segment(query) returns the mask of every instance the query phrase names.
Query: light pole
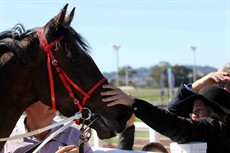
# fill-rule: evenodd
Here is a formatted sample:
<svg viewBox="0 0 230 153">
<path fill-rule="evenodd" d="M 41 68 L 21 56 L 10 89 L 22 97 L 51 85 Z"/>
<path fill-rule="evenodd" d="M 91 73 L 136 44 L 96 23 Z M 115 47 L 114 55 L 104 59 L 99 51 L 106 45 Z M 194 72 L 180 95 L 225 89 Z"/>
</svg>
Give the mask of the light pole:
<svg viewBox="0 0 230 153">
<path fill-rule="evenodd" d="M 119 84 L 119 51 L 120 45 L 113 44 L 112 47 L 113 49 L 116 53 L 116 64 L 117 68 L 116 79 L 116 85 L 118 88 Z"/>
<path fill-rule="evenodd" d="M 125 68 L 125 85 L 128 86 L 129 80 L 129 68 L 128 64 Z"/>
<path fill-rule="evenodd" d="M 197 48 L 197 46 L 191 45 L 190 46 L 190 47 L 193 52 L 193 82 L 197 81 L 196 80 L 196 57 L 195 52 Z"/>
</svg>

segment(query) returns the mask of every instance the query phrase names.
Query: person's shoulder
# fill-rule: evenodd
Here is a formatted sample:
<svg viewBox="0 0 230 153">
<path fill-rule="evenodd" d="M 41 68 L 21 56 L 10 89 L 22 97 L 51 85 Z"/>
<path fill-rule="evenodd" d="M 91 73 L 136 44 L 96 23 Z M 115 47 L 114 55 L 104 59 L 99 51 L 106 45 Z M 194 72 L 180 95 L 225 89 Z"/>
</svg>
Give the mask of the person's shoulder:
<svg viewBox="0 0 230 153">
<path fill-rule="evenodd" d="M 78 134 L 76 135 L 80 134 L 80 130 L 78 129 L 79 128 L 74 125 L 73 125 L 69 127 L 63 132 L 67 133 L 71 134 L 70 133 L 75 135 Z"/>
<path fill-rule="evenodd" d="M 80 127 L 76 126 L 77 125 L 73 125 L 68 128 L 67 129 L 71 131 L 75 131 L 79 132 L 80 131 Z"/>
<path fill-rule="evenodd" d="M 58 135 L 57 134 L 56 139 L 58 139 L 58 140 L 63 142 L 69 145 L 79 141 L 80 134 L 80 130 L 72 126 L 70 126 L 67 128 Z M 59 126 L 55 128 L 54 128 L 48 133 L 50 134 L 54 133 L 56 131 L 66 125 L 62 125 L 60 126 Z"/>
<path fill-rule="evenodd" d="M 11 136 L 18 135 L 19 134 L 23 134 L 29 131 L 26 130 L 26 128 L 24 123 L 25 117 L 21 117 L 16 124 L 11 134 Z"/>
<path fill-rule="evenodd" d="M 69 132 L 74 133 L 80 133 L 80 129 L 79 131 L 80 127 L 80 126 L 75 124 L 73 125 L 72 125 L 65 129 L 62 133 L 65 132 L 71 133 Z M 52 133 L 53 132 L 61 128 L 62 127 L 66 125 L 63 124 L 61 125 L 56 127 L 52 129 Z M 56 124 L 58 122 L 54 120 L 53 119 L 52 124 Z"/>
</svg>

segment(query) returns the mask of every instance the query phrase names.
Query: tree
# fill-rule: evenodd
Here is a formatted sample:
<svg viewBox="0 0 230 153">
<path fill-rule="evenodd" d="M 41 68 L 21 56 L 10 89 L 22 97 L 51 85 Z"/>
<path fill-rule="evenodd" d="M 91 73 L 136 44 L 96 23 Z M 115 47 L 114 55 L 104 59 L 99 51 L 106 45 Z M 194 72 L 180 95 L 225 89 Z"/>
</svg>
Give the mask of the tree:
<svg viewBox="0 0 230 153">
<path fill-rule="evenodd" d="M 160 88 L 160 79 L 163 72 L 165 77 L 164 82 L 165 86 L 168 87 L 167 70 L 169 68 L 171 68 L 171 70 L 174 76 L 175 80 L 175 86 L 179 86 L 181 83 L 186 82 L 190 82 L 190 78 L 192 73 L 192 69 L 184 67 L 185 66 L 180 66 L 178 65 L 172 66 L 167 62 L 165 62 L 163 61 L 158 64 L 150 68 L 150 76 L 154 79 L 155 83 L 154 87 Z"/>
<path fill-rule="evenodd" d="M 128 84 L 130 82 L 129 78 L 131 78 L 135 73 L 136 75 L 136 71 L 131 67 L 129 66 L 125 66 L 119 69 L 119 75 L 121 79 L 122 80 L 119 80 L 121 84 L 122 85 L 126 85 L 126 83 L 124 82 L 128 81 Z M 128 80 L 126 80 L 127 78 Z"/>
<path fill-rule="evenodd" d="M 185 66 L 176 65 L 172 67 L 172 72 L 174 73 L 175 79 L 175 86 L 180 86 L 181 83 L 185 83 L 186 81 L 186 83 L 190 82 L 190 78 L 192 73 L 192 69 L 184 67 Z"/>
<path fill-rule="evenodd" d="M 155 87 L 159 88 L 160 86 L 160 79 L 161 73 L 167 71 L 167 68 L 171 66 L 170 65 L 168 62 L 162 61 L 160 62 L 158 62 L 160 63 L 150 68 L 150 77 L 152 77 L 155 83 L 154 86 Z"/>
</svg>

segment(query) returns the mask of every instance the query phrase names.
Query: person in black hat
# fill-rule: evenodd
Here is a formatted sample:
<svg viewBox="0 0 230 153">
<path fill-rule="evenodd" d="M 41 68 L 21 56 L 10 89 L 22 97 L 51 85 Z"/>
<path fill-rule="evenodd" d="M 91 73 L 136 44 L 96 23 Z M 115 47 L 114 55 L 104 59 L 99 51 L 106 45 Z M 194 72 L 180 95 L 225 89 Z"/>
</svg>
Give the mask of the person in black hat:
<svg viewBox="0 0 230 153">
<path fill-rule="evenodd" d="M 209 85 L 216 85 L 230 92 L 230 62 L 223 67 L 221 68 L 216 72 L 212 72 L 191 84 L 181 84 L 175 96 L 168 104 L 168 110 L 180 116 L 187 117 L 191 117 L 192 119 L 196 119 L 204 117 L 209 117 L 212 110 L 211 110 L 210 106 L 201 99 L 198 97 L 191 102 L 187 103 L 182 99 L 186 99 L 188 97 L 200 92 L 201 89 Z"/>
<path fill-rule="evenodd" d="M 209 104 L 213 108 L 212 117 L 203 118 L 195 120 L 188 118 L 178 116 L 175 114 L 163 109 L 157 107 L 143 100 L 128 96 L 127 94 L 120 89 L 114 86 L 107 84 L 109 85 L 103 85 L 103 88 L 107 90 L 100 94 L 105 97 L 101 101 L 107 103 L 107 106 L 110 107 L 120 104 L 125 105 L 131 109 L 136 117 L 140 118 L 146 124 L 158 132 L 168 137 L 173 141 L 180 143 L 184 143 L 194 141 L 207 142 L 207 153 L 229 153 L 230 151 L 230 93 L 223 89 L 217 86 L 207 86 L 203 93 L 191 96 L 186 100 L 191 101 L 195 98 L 199 97 Z"/>
<path fill-rule="evenodd" d="M 205 117 L 210 117 L 208 116 L 214 117 L 219 116 L 216 114 L 223 114 L 220 112 L 223 112 L 227 114 L 230 114 L 230 111 L 227 109 L 225 108 L 229 108 L 230 110 L 230 101 L 228 102 L 227 103 L 226 98 L 227 94 L 223 94 L 228 92 L 222 92 L 225 90 L 215 85 L 210 85 L 212 86 L 207 86 L 203 88 L 197 93 L 192 94 L 192 95 L 187 97 L 177 103 L 184 107 L 184 110 L 186 110 L 189 112 L 187 113 L 192 112 L 192 114 L 191 118 L 194 119 Z"/>
</svg>

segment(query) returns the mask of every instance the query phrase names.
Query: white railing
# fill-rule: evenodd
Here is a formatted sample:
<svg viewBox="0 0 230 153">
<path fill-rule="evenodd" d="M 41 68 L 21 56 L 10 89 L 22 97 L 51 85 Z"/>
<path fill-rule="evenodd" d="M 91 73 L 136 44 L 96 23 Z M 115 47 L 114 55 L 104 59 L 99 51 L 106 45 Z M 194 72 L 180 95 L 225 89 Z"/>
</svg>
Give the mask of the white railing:
<svg viewBox="0 0 230 153">
<path fill-rule="evenodd" d="M 201 142 L 193 142 L 182 144 L 178 144 L 174 142 L 172 143 L 170 143 L 170 149 L 171 153 L 206 153 L 207 145 L 207 143 Z M 130 151 L 122 150 L 111 148 L 103 148 L 103 141 L 99 139 L 94 129 L 93 132 L 93 149 L 95 153 L 100 153 L 104 152 L 108 153 L 112 152 L 111 153 L 145 153 L 147 152 L 139 151 Z M 145 132 L 148 131 L 149 133 L 149 142 L 160 142 L 160 134 L 154 130 L 144 123 L 142 122 L 136 122 L 134 123 L 135 127 L 135 131 L 141 131 Z"/>
<path fill-rule="evenodd" d="M 94 152 L 95 153 L 160 153 L 158 152 L 150 152 L 142 151 L 138 151 L 132 150 L 134 151 L 128 150 L 123 150 L 111 148 L 102 148 L 92 147 L 92 148 Z"/>
<path fill-rule="evenodd" d="M 174 142 L 170 144 L 170 149 L 171 153 L 206 153 L 207 147 L 207 143 L 203 142 L 191 142 L 183 144 L 178 144 Z"/>
<path fill-rule="evenodd" d="M 148 131 L 149 133 L 149 142 L 159 142 L 159 135 L 160 137 L 159 133 L 154 130 L 144 123 L 142 122 L 136 122 L 134 123 L 135 127 L 135 131 L 146 131 L 144 132 Z M 93 141 L 93 146 L 96 147 L 103 147 L 103 140 L 101 140 L 99 139 L 95 130 L 93 130 L 93 135 L 92 133 Z"/>
<path fill-rule="evenodd" d="M 206 153 L 207 145 L 207 143 L 199 142 L 194 142 L 183 144 L 178 144 L 174 142 L 170 144 L 170 152 L 173 153 Z M 94 153 L 150 153 L 150 152 L 141 151 L 140 151 L 132 150 L 134 151 L 123 150 L 111 148 L 104 148 L 96 147 L 92 147 Z M 158 152 L 151 152 L 151 153 L 160 153 Z"/>
</svg>

